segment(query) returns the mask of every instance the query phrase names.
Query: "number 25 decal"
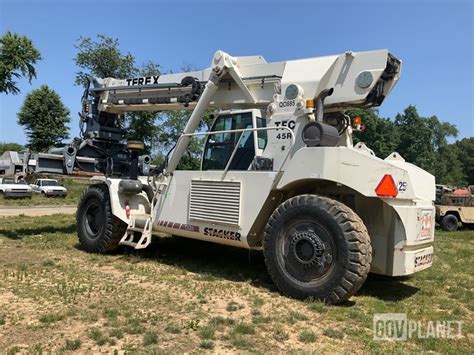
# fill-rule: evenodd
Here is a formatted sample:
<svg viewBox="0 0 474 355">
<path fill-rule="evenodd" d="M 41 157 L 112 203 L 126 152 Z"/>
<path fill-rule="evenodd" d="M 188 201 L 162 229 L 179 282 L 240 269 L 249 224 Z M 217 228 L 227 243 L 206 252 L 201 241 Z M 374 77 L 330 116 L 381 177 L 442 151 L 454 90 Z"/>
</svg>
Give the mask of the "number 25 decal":
<svg viewBox="0 0 474 355">
<path fill-rule="evenodd" d="M 405 192 L 407 188 L 407 182 L 405 181 L 399 181 L 398 184 L 398 188 L 399 192 Z"/>
</svg>

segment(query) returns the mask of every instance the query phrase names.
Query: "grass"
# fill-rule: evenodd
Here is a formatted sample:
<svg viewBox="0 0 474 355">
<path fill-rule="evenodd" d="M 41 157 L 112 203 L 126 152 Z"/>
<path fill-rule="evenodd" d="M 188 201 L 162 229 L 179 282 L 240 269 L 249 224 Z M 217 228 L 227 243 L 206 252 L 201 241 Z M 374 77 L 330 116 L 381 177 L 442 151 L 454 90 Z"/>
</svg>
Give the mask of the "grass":
<svg viewBox="0 0 474 355">
<path fill-rule="evenodd" d="M 152 331 L 147 331 L 143 336 L 143 345 L 146 346 L 147 346 L 159 343 L 158 342 L 158 335 L 156 332 Z"/>
<path fill-rule="evenodd" d="M 326 328 L 325 330 L 324 328 L 323 335 L 324 335 L 331 338 L 339 339 L 343 339 L 344 337 L 344 333 L 336 329 L 332 328 Z"/>
<path fill-rule="evenodd" d="M 105 345 L 108 339 L 99 328 L 92 328 L 88 330 L 88 335 L 90 339 L 94 340 L 97 345 Z"/>
<path fill-rule="evenodd" d="M 317 340 L 317 336 L 314 331 L 308 330 L 304 330 L 299 333 L 298 338 L 299 341 L 305 343 L 312 343 L 316 341 Z"/>
<path fill-rule="evenodd" d="M 64 350 L 74 351 L 79 349 L 81 345 L 81 341 L 78 339 L 72 340 L 67 338 L 64 346 Z"/>
<path fill-rule="evenodd" d="M 50 313 L 40 316 L 39 321 L 43 323 L 52 323 L 60 321 L 64 319 L 65 317 L 65 315 L 60 313 Z"/>
<path fill-rule="evenodd" d="M 20 216 L 0 219 L 0 347 L 6 353 L 58 353 L 72 351 L 88 353 L 140 353 L 145 351 L 150 353 L 243 352 L 313 352 L 317 346 L 318 352 L 402 353 L 406 352 L 471 353 L 474 313 L 472 262 L 474 255 L 473 231 L 461 231 L 453 233 L 437 232 L 434 267 L 410 277 L 392 278 L 371 275 L 358 293 L 347 302 L 337 306 L 330 306 L 314 301 L 298 301 L 282 296 L 276 289 L 267 273 L 261 253 L 177 238 L 156 238 L 150 248 L 140 252 L 120 250 L 110 255 L 88 254 L 81 250 L 76 237 L 74 216 L 57 215 L 37 218 Z M 408 318 L 425 324 L 430 320 L 458 320 L 464 322 L 460 339 L 409 339 L 404 342 L 375 341 L 373 337 L 373 317 L 374 313 L 406 313 Z"/>
<path fill-rule="evenodd" d="M 200 348 L 210 350 L 214 349 L 215 345 L 214 342 L 207 340 L 203 340 L 200 344 Z"/>
<path fill-rule="evenodd" d="M 61 185 L 67 188 L 68 192 L 67 196 L 65 198 L 57 197 L 47 197 L 39 193 L 33 192 L 32 199 L 24 198 L 19 199 L 17 198 L 13 199 L 9 198 L 5 199 L 4 198 L 0 199 L 0 207 L 5 206 L 28 206 L 51 205 L 77 205 L 79 198 L 86 187 L 92 182 L 87 178 L 76 179 L 78 178 L 60 178 L 52 176 L 50 177 L 56 179 Z"/>
</svg>

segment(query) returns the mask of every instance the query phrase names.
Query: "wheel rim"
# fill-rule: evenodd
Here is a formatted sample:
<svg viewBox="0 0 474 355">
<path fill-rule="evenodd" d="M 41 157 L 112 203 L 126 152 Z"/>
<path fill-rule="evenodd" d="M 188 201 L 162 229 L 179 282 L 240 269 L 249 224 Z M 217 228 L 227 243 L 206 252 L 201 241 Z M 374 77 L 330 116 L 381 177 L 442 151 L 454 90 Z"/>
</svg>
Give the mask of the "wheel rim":
<svg viewBox="0 0 474 355">
<path fill-rule="evenodd" d="M 336 257 L 336 250 L 333 238 L 330 232 L 321 225 L 311 220 L 306 221 L 299 221 L 290 225 L 281 235 L 279 239 L 279 261 L 280 265 L 287 274 L 297 281 L 305 283 L 309 283 L 317 281 L 329 274 L 334 264 Z"/>
<path fill-rule="evenodd" d="M 84 223 L 87 234 L 90 239 L 96 239 L 101 233 L 103 226 L 103 213 L 101 204 L 95 200 L 91 200 L 87 205 L 85 209 L 84 218 Z"/>
</svg>

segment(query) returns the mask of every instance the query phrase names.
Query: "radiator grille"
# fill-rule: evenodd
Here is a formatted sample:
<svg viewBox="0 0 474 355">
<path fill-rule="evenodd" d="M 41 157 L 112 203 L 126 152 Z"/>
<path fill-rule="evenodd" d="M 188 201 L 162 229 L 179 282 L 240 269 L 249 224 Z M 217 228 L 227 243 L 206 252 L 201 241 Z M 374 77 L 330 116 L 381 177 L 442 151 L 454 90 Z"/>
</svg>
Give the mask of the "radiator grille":
<svg viewBox="0 0 474 355">
<path fill-rule="evenodd" d="M 189 215 L 190 219 L 235 225 L 239 225 L 240 209 L 240 198 L 241 182 L 191 180 L 191 189 Z"/>
</svg>

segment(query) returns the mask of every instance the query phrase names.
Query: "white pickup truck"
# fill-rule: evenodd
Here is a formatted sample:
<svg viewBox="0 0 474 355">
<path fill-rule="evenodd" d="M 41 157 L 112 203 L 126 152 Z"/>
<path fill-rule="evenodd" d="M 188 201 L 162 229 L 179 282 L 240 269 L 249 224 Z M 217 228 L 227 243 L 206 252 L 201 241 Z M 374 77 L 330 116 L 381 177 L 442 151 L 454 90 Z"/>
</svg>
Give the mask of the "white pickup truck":
<svg viewBox="0 0 474 355">
<path fill-rule="evenodd" d="M 30 185 L 34 192 L 40 193 L 48 197 L 56 196 L 61 197 L 67 197 L 67 189 L 59 184 L 57 180 L 53 179 L 37 179 L 34 183 Z"/>
<path fill-rule="evenodd" d="M 16 183 L 14 177 L 0 177 L 0 197 L 7 198 L 32 198 L 32 189 L 29 185 L 21 183 Z"/>
</svg>

